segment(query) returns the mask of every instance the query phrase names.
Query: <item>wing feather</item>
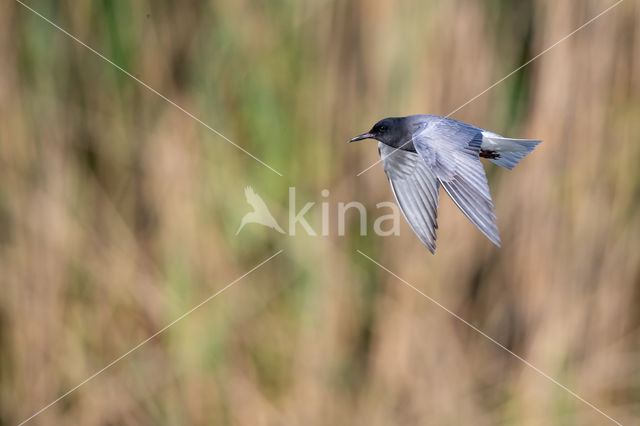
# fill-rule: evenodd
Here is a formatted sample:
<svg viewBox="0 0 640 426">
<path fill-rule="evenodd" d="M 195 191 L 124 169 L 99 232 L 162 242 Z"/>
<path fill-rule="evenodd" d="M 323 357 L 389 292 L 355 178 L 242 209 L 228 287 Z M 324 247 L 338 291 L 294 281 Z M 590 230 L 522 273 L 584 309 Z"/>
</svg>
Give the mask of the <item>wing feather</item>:
<svg viewBox="0 0 640 426">
<path fill-rule="evenodd" d="M 470 125 L 453 120 L 441 118 L 423 126 L 413 134 L 413 142 L 417 152 L 431 167 L 438 180 L 455 203 L 470 221 L 488 238 L 496 245 L 500 247 L 500 240 L 497 227 L 495 223 L 496 217 L 493 212 L 493 206 L 487 180 L 479 156 L 483 138 L 482 130 Z"/>
<path fill-rule="evenodd" d="M 379 150 L 382 160 L 383 166 L 391 185 L 392 191 L 401 210 L 410 227 L 424 245 L 434 254 L 436 246 L 437 212 L 439 192 L 439 181 L 429 166 L 420 155 L 409 151 L 398 150 L 380 143 Z"/>
</svg>

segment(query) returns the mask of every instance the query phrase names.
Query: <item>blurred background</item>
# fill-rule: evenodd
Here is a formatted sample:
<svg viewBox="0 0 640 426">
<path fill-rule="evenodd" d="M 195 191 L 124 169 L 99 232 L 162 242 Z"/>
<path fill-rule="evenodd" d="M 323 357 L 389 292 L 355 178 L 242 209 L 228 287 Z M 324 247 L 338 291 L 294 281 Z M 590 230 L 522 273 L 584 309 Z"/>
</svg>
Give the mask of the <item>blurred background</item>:
<svg viewBox="0 0 640 426">
<path fill-rule="evenodd" d="M 16 425 L 280 249 L 284 252 L 32 420 L 29 424 L 432 425 L 607 425 L 610 421 L 439 308 L 355 251 L 364 252 L 622 423 L 635 423 L 640 413 L 640 5 L 628 0 L 452 116 L 507 136 L 545 140 L 511 172 L 485 162 L 503 242 L 501 250 L 493 246 L 442 194 L 438 250 L 432 257 L 402 220 L 399 236 L 381 238 L 371 232 L 376 203 L 394 199 L 380 164 L 357 178 L 356 174 L 378 159 L 375 143 L 345 144 L 380 118 L 417 113 L 447 114 L 615 2 L 611 1 L 492 0 L 338 1 L 43 1 L 25 2 L 283 174 L 278 176 L 14 1 L 0 3 L 0 422 Z M 243 215 L 251 210 L 244 198 L 244 186 L 252 186 L 284 227 L 287 221 L 288 187 L 296 187 L 297 209 L 315 200 L 307 219 L 320 232 L 321 201 L 329 204 L 330 236 L 285 235 L 253 223 L 235 235 Z M 360 236 L 357 212 L 350 212 L 346 235 L 339 237 L 334 220 L 338 202 L 363 201 L 370 212 L 369 236 Z"/>
</svg>

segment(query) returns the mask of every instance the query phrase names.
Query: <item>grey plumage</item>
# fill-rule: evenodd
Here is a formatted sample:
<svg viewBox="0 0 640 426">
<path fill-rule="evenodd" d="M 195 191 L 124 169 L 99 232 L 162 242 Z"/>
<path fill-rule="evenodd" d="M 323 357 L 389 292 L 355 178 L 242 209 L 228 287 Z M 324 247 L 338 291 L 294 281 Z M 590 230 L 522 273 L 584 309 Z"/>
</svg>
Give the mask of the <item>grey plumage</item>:
<svg viewBox="0 0 640 426">
<path fill-rule="evenodd" d="M 479 158 L 483 156 L 503 168 L 511 169 L 538 144 L 540 140 L 510 139 L 460 121 L 433 115 L 415 115 L 406 117 L 394 117 L 381 120 L 368 132 L 354 138 L 350 142 L 369 138 L 378 140 L 379 153 L 394 195 L 405 218 L 414 232 L 426 247 L 433 253 L 435 249 L 439 188 L 440 184 L 454 202 L 473 224 L 493 243 L 500 247 L 500 240 L 487 180 Z"/>
</svg>

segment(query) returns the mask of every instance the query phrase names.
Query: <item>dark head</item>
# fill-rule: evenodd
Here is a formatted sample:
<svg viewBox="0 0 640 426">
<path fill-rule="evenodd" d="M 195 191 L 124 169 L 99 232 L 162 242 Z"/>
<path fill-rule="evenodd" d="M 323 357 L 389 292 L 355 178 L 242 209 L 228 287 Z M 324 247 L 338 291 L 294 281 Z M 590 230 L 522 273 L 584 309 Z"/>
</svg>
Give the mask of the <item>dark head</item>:
<svg viewBox="0 0 640 426">
<path fill-rule="evenodd" d="M 395 147 L 399 147 L 403 143 L 407 142 L 407 136 L 410 134 L 405 127 L 405 117 L 391 117 L 378 121 L 368 132 L 355 137 L 349 140 L 348 142 L 353 142 L 365 139 L 374 139 L 387 145 Z"/>
</svg>

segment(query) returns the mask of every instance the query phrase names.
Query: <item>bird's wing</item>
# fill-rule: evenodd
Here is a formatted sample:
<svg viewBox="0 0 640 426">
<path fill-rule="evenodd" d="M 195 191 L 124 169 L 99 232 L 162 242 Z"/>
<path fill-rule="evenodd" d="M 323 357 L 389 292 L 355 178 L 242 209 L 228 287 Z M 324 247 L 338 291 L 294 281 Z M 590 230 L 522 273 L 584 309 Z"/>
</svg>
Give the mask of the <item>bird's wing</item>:
<svg viewBox="0 0 640 426">
<path fill-rule="evenodd" d="M 254 192 L 253 188 L 248 185 L 245 189 L 245 196 L 248 203 L 253 207 L 256 212 L 261 212 L 268 209 L 262 198 Z"/>
<path fill-rule="evenodd" d="M 418 154 L 402 150 L 397 150 L 379 142 L 379 150 L 384 170 L 390 182 L 393 193 L 408 224 L 424 245 L 434 254 L 435 248 L 437 221 L 437 212 L 439 192 L 439 185 L 437 177 L 426 163 Z"/>
<path fill-rule="evenodd" d="M 475 226 L 496 245 L 500 247 L 500 240 L 495 222 L 496 218 L 493 212 L 493 206 L 485 173 L 479 158 L 480 147 L 482 142 L 482 134 L 480 129 L 454 120 L 442 119 L 425 125 L 413 134 L 413 141 L 415 148 L 418 153 L 432 169 L 445 190 L 460 209 Z"/>
</svg>

